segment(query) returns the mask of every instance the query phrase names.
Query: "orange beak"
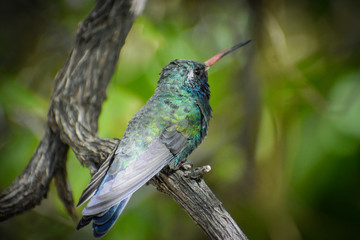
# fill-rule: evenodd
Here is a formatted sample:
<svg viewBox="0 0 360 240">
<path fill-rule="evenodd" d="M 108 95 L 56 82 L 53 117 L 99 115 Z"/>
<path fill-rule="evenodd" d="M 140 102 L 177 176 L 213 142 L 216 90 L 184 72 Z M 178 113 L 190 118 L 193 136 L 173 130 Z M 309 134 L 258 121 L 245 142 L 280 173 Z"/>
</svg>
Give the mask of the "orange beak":
<svg viewBox="0 0 360 240">
<path fill-rule="evenodd" d="M 252 40 L 249 40 L 242 42 L 232 47 L 221 52 L 217 54 L 211 58 L 209 60 L 205 61 L 206 68 L 205 69 L 206 71 L 215 63 L 223 57 L 229 53 L 249 43 Z"/>
</svg>

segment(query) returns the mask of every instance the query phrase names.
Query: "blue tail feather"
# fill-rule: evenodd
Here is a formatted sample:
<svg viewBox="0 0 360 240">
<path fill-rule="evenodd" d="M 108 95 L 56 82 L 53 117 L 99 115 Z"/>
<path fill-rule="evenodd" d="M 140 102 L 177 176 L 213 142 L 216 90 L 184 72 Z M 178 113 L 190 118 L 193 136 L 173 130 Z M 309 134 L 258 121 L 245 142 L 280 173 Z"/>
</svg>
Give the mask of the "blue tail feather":
<svg viewBox="0 0 360 240">
<path fill-rule="evenodd" d="M 94 237 L 99 238 L 106 234 L 111 228 L 113 226 L 117 219 L 120 215 L 125 207 L 130 197 L 128 197 L 120 202 L 120 203 L 111 207 L 111 208 L 104 212 L 102 212 L 96 215 L 87 216 L 83 216 L 79 223 L 77 227 L 78 230 L 83 227 L 87 225 L 92 221 L 93 221 L 93 233 Z"/>
<path fill-rule="evenodd" d="M 96 238 L 99 238 L 106 234 L 114 224 L 120 215 L 127 203 L 129 198 L 126 198 L 117 205 L 114 206 L 110 208 L 108 212 L 101 216 L 95 216 L 93 219 L 93 233 Z"/>
</svg>

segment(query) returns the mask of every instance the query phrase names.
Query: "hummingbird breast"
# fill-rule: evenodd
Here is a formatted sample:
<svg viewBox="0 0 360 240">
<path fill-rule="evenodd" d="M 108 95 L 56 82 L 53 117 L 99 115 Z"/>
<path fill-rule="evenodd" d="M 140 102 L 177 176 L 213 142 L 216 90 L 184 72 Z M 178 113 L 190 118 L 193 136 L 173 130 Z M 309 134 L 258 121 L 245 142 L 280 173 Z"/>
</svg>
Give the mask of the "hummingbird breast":
<svg viewBox="0 0 360 240">
<path fill-rule="evenodd" d="M 154 95 L 150 98 L 146 105 L 136 114 L 130 122 L 121 141 L 121 145 L 127 145 L 129 160 L 135 159 L 140 152 L 145 151 L 152 142 L 158 139 L 162 132 L 170 128 L 174 128 L 186 138 L 186 143 L 181 151 L 179 151 L 173 161 L 171 162 L 170 167 L 175 168 L 198 146 L 207 134 L 208 122 L 211 116 L 211 108 L 208 101 L 199 102 L 196 98 L 192 97 L 186 90 L 180 90 L 175 88 L 168 91 L 156 91 Z"/>
</svg>

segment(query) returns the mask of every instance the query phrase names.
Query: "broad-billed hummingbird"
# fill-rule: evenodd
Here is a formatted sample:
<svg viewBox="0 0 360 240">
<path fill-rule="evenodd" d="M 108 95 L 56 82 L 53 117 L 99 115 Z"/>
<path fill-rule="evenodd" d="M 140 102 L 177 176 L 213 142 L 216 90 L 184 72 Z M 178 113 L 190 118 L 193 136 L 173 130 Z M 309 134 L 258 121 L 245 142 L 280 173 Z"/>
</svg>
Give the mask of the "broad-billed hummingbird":
<svg viewBox="0 0 360 240">
<path fill-rule="evenodd" d="M 212 109 L 209 104 L 210 93 L 207 70 L 216 62 L 224 56 L 250 42 L 250 40 L 236 45 L 219 53 L 203 63 L 195 61 L 179 59 L 172 61 L 162 69 L 155 92 L 145 105 L 133 117 L 129 123 L 123 137 L 114 153 L 112 161 L 105 161 L 101 166 L 81 195 L 78 206 L 90 200 L 82 212 L 83 216 L 76 229 L 80 229 L 93 221 L 93 235 L 99 238 L 106 234 L 113 225 L 127 204 L 132 194 L 159 172 L 166 164 L 172 169 L 177 169 L 201 142 L 206 136 Z"/>
</svg>

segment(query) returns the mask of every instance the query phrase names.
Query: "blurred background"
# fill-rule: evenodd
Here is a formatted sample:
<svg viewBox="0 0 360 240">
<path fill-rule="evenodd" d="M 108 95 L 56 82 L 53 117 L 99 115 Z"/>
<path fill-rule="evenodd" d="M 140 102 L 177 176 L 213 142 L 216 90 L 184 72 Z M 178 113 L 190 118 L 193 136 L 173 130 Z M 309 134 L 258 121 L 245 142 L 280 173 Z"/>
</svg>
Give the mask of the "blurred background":
<svg viewBox="0 0 360 240">
<path fill-rule="evenodd" d="M 357 239 L 360 233 L 360 36 L 359 1 L 322 0 L 318 1 L 228 1 L 152 0 L 147 3 L 144 14 L 137 19 L 122 50 L 117 69 L 109 86 L 99 123 L 99 136 L 111 138 L 121 138 L 129 120 L 153 93 L 161 68 L 173 59 L 180 58 L 204 61 L 219 52 L 241 41 L 253 39 L 251 44 L 227 56 L 209 70 L 209 82 L 211 86 L 213 114 L 208 136 L 201 146 L 189 157 L 195 166 L 210 164 L 213 170 L 203 178 L 250 239 Z M 54 78 L 64 63 L 74 41 L 78 23 L 87 16 L 94 4 L 91 0 L 72 0 L 36 1 L 17 0 L 1 2 L 0 15 L 0 191 L 6 189 L 25 167 L 42 136 Z M 113 228 L 103 239 L 145 240 L 150 239 L 208 239 L 202 231 L 172 199 L 156 191 L 153 186 L 144 186 L 134 196 L 126 209 Z M 46 199 L 35 209 L 0 223 L 0 239 L 92 239 L 91 227 L 76 232 L 75 224 L 65 212 L 52 183 Z M 76 203 L 90 179 L 89 171 L 82 167 L 70 150 L 67 168 Z"/>
</svg>

